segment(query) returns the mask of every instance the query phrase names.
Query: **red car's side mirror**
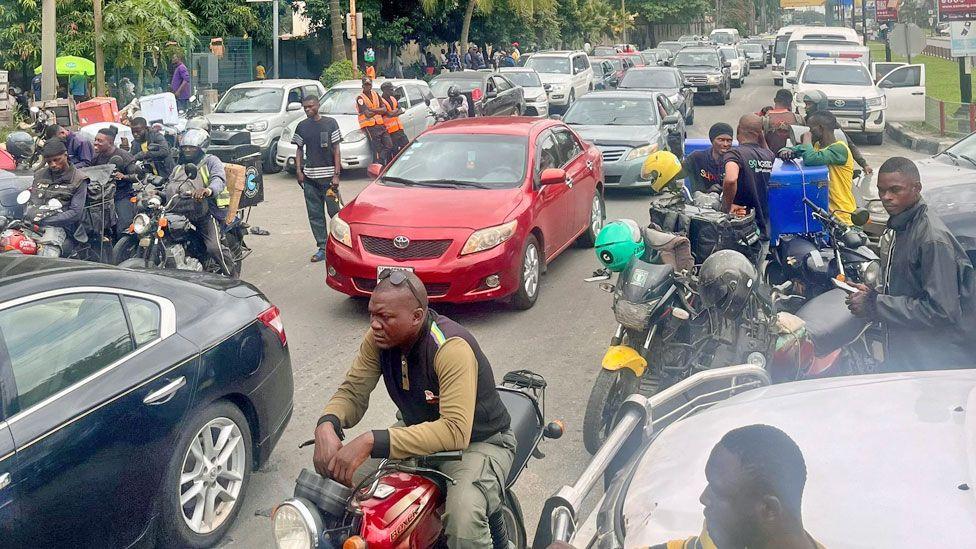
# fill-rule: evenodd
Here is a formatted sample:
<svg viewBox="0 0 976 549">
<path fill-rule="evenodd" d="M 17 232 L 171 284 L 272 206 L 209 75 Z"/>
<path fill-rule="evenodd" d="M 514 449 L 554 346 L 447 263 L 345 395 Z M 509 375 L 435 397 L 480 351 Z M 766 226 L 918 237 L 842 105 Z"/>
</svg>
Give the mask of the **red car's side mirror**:
<svg viewBox="0 0 976 549">
<path fill-rule="evenodd" d="M 540 185 L 544 186 L 549 185 L 562 184 L 566 183 L 566 173 L 564 169 L 558 168 L 548 168 L 543 170 L 540 177 Z"/>
<path fill-rule="evenodd" d="M 367 168 L 367 174 L 372 178 L 378 178 L 382 170 L 382 165 L 378 163 L 371 163 Z"/>
</svg>

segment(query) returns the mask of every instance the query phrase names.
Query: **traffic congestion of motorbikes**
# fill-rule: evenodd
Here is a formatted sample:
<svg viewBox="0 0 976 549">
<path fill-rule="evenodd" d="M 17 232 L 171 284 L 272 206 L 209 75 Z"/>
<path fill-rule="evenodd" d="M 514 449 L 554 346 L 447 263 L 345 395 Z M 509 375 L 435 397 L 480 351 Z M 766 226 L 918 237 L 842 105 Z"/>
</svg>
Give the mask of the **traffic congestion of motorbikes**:
<svg viewBox="0 0 976 549">
<path fill-rule="evenodd" d="M 649 187 L 647 219 L 604 219 L 602 194 L 586 205 L 589 225 L 566 240 L 585 244 L 592 230 L 593 273 L 581 273 L 585 291 L 603 291 L 617 325 L 607 327 L 608 345 L 584 405 L 583 446 L 596 459 L 606 459 L 604 449 L 635 394 L 648 399 L 705 371 L 748 364 L 763 370 L 774 383 L 883 372 L 886 340 L 883 325 L 853 311 L 850 297 L 895 275 L 883 272 L 878 240 L 863 230 L 872 217 L 862 203 L 849 210 L 830 210 L 828 168 L 805 163 L 796 148 L 810 142 L 810 129 L 798 115 L 794 124 L 762 131 L 788 134 L 784 148 L 768 152 L 763 208 L 725 207 L 722 188 L 696 188 L 683 158 L 693 149 L 711 151 L 714 140 L 675 139 L 695 116 L 669 99 L 661 120 L 673 126 L 662 142 L 638 157 L 637 186 Z M 125 268 L 197 271 L 232 278 L 247 278 L 248 207 L 230 200 L 231 194 L 245 192 L 254 175 L 237 177 L 249 160 L 223 162 L 213 155 L 214 143 L 251 143 L 209 123 L 195 95 L 175 123 L 146 122 L 136 97 L 123 110 L 122 122 L 69 132 L 58 125 L 56 113 L 18 99 L 23 124 L 7 138 L 6 149 L 16 164 L 15 172 L 33 178 L 0 220 L 1 253 L 106 263 Z M 362 469 L 354 483 L 342 482 L 309 465 L 296 480 L 293 497 L 283 493 L 270 522 L 278 548 L 442 547 L 445 495 L 457 482 L 441 467 L 462 460 L 461 450 L 403 459 L 389 457 Z M 545 458 L 543 440 L 561 438 L 565 427 L 546 414 L 547 380 L 526 368 L 503 374 L 499 391 L 518 443 L 501 487 L 501 506 L 486 517 L 491 547 L 542 547 L 570 540 L 570 531 L 555 527 L 532 540 L 513 486 L 532 458 Z M 465 182 L 401 175 L 396 169 L 433 132 L 464 131 L 464 124 L 491 121 L 490 101 L 501 101 L 506 80 L 498 78 L 483 91 L 451 84 L 440 98 L 431 92 L 422 98 L 426 132 L 384 158 L 369 132 L 361 132 L 372 148 L 368 174 L 389 184 L 441 188 Z M 672 69 L 678 53 L 716 53 L 717 66 L 689 65 L 702 73 L 700 89 L 680 81 L 677 92 L 705 96 L 718 93 L 721 105 L 748 74 L 751 61 L 764 68 L 774 56 L 774 41 L 749 40 L 762 59 L 742 55 L 733 74 L 721 48 L 739 48 L 737 32 L 733 42 L 693 36 L 674 49 L 654 48 L 641 60 L 642 65 Z M 627 43 L 586 50 L 604 74 L 589 90 L 625 89 L 626 70 L 641 53 Z M 412 286 L 413 267 L 369 266 L 377 275 L 365 286 L 359 274 L 346 276 L 363 298 L 387 279 L 394 285 L 406 284 L 420 303 L 443 296 L 417 272 L 425 288 L 421 299 Z M 86 132 L 110 140 L 107 163 L 73 166 L 67 139 L 86 139 Z M 330 278 L 341 279 L 332 261 L 348 247 L 349 227 L 337 214 L 330 221 L 330 249 L 322 248 Z M 72 188 L 59 186 L 63 174 L 78 172 L 86 185 L 83 212 L 69 223 L 50 223 L 72 209 Z M 578 100 L 571 84 L 545 83 L 548 98 L 568 88 L 566 117 Z M 519 123 L 529 100 L 522 91 L 508 112 L 512 125 Z M 515 237 L 515 224 L 509 232 L 485 236 L 489 249 Z M 409 249 L 411 239 L 390 238 L 389 254 Z M 491 273 L 477 290 L 488 293 L 499 286 L 499 275 Z M 730 115 L 732 125 L 744 114 L 766 124 L 766 112 Z M 398 86 L 393 96 L 416 105 L 407 88 Z M 871 183 L 871 176 L 857 169 L 852 184 Z M 486 169 L 468 151 L 466 168 Z M 515 292 L 515 308 L 530 308 L 537 295 L 520 305 Z M 541 182 L 552 167 L 539 160 Z M 573 188 L 568 170 L 556 176 Z M 531 275 L 516 280 L 523 294 Z M 752 120 L 738 124 L 739 140 Z M 527 272 L 526 255 L 515 270 Z M 609 148 L 597 143 L 605 163 Z M 213 187 L 218 163 L 221 186 Z M 307 95 L 299 106 L 310 114 Z M 373 112 L 359 110 L 360 123 Z M 558 512 L 543 520 L 558 524 Z M 321 445 L 317 435 L 305 445 Z M 129 142 L 134 130 L 140 146 Z"/>
</svg>

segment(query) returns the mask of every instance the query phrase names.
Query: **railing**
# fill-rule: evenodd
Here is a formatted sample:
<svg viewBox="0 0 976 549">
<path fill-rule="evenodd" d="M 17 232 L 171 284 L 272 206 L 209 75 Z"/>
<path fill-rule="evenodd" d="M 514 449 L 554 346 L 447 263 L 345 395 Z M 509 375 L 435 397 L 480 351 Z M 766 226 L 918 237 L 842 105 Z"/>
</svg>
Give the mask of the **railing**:
<svg viewBox="0 0 976 549">
<path fill-rule="evenodd" d="M 925 101 L 925 125 L 943 136 L 961 137 L 976 131 L 976 104 L 944 101 L 926 96 Z"/>
<path fill-rule="evenodd" d="M 702 371 L 647 398 L 637 394 L 631 395 L 621 406 L 615 426 L 583 472 L 572 486 L 564 486 L 546 501 L 537 531 L 534 547 L 546 547 L 553 541 L 570 541 L 577 527 L 580 509 L 586 497 L 612 464 L 621 464 L 617 454 L 624 448 L 635 451 L 656 431 L 743 391 L 771 384 L 770 376 L 764 368 L 753 365 L 739 365 Z"/>
</svg>

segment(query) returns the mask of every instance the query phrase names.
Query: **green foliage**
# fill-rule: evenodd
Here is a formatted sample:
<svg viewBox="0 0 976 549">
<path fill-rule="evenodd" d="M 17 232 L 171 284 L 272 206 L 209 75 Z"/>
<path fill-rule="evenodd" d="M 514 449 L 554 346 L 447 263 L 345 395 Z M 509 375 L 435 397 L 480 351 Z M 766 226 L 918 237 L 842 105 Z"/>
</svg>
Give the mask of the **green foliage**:
<svg viewBox="0 0 976 549">
<path fill-rule="evenodd" d="M 134 67 L 138 69 L 137 91 L 141 93 L 143 89 L 144 68 L 147 54 L 158 61 L 168 52 L 166 45 L 171 42 L 186 43 L 194 38 L 196 31 L 195 18 L 193 14 L 183 8 L 178 0 L 116 0 L 107 5 L 104 11 L 104 32 L 102 38 L 107 55 L 115 60 L 116 65 Z"/>
<path fill-rule="evenodd" d="M 196 17 L 199 35 L 218 37 L 251 35 L 256 33 L 263 26 L 257 15 L 255 5 L 242 2 L 238 0 L 190 0 L 184 2 L 185 7 Z"/>
<path fill-rule="evenodd" d="M 334 63 L 324 69 L 320 78 L 320 80 L 327 89 L 330 88 L 340 81 L 352 79 L 355 77 L 352 62 L 349 60 L 343 60 Z"/>
<path fill-rule="evenodd" d="M 2 0 L 0 4 L 0 69 L 31 71 L 40 63 L 41 47 L 41 0 Z M 91 0 L 57 0 L 58 31 L 58 55 L 76 55 L 92 59 L 94 44 L 92 39 L 93 17 Z"/>
</svg>

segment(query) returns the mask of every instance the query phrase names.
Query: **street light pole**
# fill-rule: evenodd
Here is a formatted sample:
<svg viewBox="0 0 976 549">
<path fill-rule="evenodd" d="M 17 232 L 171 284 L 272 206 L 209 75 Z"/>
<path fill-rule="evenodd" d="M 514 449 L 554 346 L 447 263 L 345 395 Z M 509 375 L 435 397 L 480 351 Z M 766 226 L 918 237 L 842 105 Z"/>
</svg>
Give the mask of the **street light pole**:
<svg viewBox="0 0 976 549">
<path fill-rule="evenodd" d="M 102 0 L 93 0 L 94 33 L 95 39 L 94 49 L 95 59 L 95 96 L 106 96 L 104 53 L 101 42 L 102 32 Z"/>
<path fill-rule="evenodd" d="M 52 100 L 56 98 L 57 90 L 56 58 L 57 54 L 56 45 L 56 0 L 43 0 L 42 7 L 42 70 L 41 74 L 42 94 L 42 100 Z"/>
<path fill-rule="evenodd" d="M 625 0 L 621 0 L 621 14 L 622 18 L 621 22 L 622 26 L 622 43 L 625 44 L 627 43 L 627 33 L 626 29 L 627 19 L 626 13 Z"/>
<path fill-rule="evenodd" d="M 279 79 L 279 38 L 280 34 L 279 29 L 279 0 L 273 0 L 273 31 L 274 35 L 273 46 L 273 75 L 274 79 Z"/>
</svg>

